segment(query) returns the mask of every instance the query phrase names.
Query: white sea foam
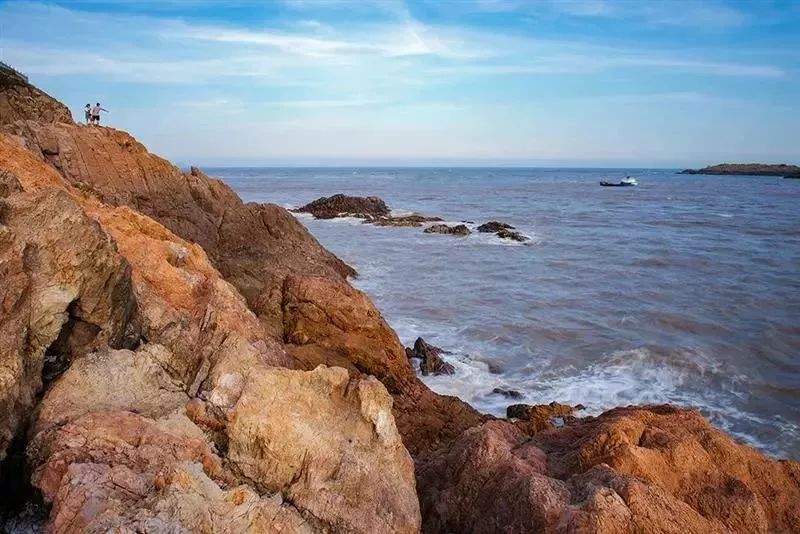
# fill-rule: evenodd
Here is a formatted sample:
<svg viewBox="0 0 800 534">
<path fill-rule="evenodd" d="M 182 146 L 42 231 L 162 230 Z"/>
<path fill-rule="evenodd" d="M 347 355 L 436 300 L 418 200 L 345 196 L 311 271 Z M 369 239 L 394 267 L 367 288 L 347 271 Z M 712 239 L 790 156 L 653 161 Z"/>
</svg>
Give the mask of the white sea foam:
<svg viewBox="0 0 800 534">
<path fill-rule="evenodd" d="M 620 406 L 670 403 L 700 409 L 712 424 L 740 440 L 777 456 L 786 454 L 775 441 L 763 439 L 741 428 L 775 426 L 786 432 L 798 433 L 798 426 L 778 416 L 767 418 L 736 408 L 732 399 L 747 395 L 745 387 L 746 377 L 740 376 L 727 379 L 723 387 L 698 391 L 696 381 L 716 377 L 722 372 L 719 364 L 700 351 L 685 350 L 670 354 L 659 354 L 648 348 L 643 348 L 615 351 L 583 370 L 572 368 L 539 371 L 541 364 L 530 364 L 527 368 L 508 374 L 492 374 L 480 355 L 448 354 L 443 357 L 457 369 L 455 375 L 421 377 L 423 381 L 437 393 L 456 396 L 463 399 L 482 412 L 504 417 L 506 407 L 513 403 L 543 404 L 555 401 L 572 405 L 583 404 L 586 408 L 580 415 L 598 415 L 607 410 Z M 522 393 L 523 399 L 510 399 L 492 392 L 496 387 Z M 404 331 L 418 331 L 418 324 L 406 324 Z"/>
</svg>

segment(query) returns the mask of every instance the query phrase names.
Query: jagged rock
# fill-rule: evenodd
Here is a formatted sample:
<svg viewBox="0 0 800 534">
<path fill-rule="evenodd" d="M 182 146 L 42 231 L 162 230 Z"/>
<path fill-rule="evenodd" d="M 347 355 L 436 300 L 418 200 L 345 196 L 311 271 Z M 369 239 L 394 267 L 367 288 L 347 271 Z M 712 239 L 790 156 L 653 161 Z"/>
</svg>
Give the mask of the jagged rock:
<svg viewBox="0 0 800 534">
<path fill-rule="evenodd" d="M 220 181 L 210 178 L 196 168 L 186 174 L 167 161 L 150 153 L 128 133 L 109 128 L 88 128 L 73 124 L 50 124 L 29 120 L 12 123 L 0 128 L 20 138 L 27 148 L 62 174 L 71 183 L 80 185 L 103 203 L 129 207 L 151 217 L 182 238 L 201 246 L 222 275 L 238 289 L 272 336 L 282 338 L 280 309 L 282 280 L 289 274 L 310 274 L 342 278 L 356 274 L 354 270 L 321 246 L 299 221 L 283 208 L 270 204 L 243 203 L 232 189 Z"/>
<path fill-rule="evenodd" d="M 563 426 L 565 418 L 571 417 L 576 410 L 584 409 L 582 405 L 575 406 L 575 407 L 554 402 L 546 405 L 536 405 L 518 404 L 507 406 L 507 417 L 522 420 L 524 429 L 530 433 L 535 433 L 550 428 Z"/>
<path fill-rule="evenodd" d="M 6 448 L 27 417 L 42 386 L 42 379 L 54 370 L 45 366 L 45 360 L 63 368 L 73 359 L 103 346 L 122 347 L 136 305 L 128 263 L 117 253 L 113 242 L 97 223 L 85 215 L 76 202 L 63 190 L 32 190 L 13 194 L 0 202 L 0 335 L 0 458 L 4 457 Z M 0 168 L 4 156 L 0 149 Z"/>
<path fill-rule="evenodd" d="M 359 218 L 380 217 L 385 217 L 389 215 L 390 210 L 383 200 L 376 196 L 360 197 L 355 197 L 342 194 L 337 194 L 332 196 L 319 198 L 295 210 L 296 212 L 309 213 L 319 219 L 330 219 L 338 217 L 355 217 Z"/>
<path fill-rule="evenodd" d="M 37 121 L 50 123 L 57 122 L 72 123 L 72 117 L 68 108 L 42 91 L 19 78 L 0 68 L 0 126 L 20 120 L 33 119 Z"/>
<path fill-rule="evenodd" d="M 512 230 L 516 228 L 506 223 L 494 221 L 489 222 L 479 225 L 476 231 L 484 233 L 494 233 L 498 232 L 502 230 Z"/>
<path fill-rule="evenodd" d="M 174 454 L 188 446 L 195 451 L 191 438 L 214 444 L 226 451 L 259 451 L 258 439 L 277 440 L 267 432 L 243 433 L 228 424 L 242 414 L 255 421 L 267 400 L 251 401 L 255 391 L 274 396 L 276 389 L 262 389 L 270 373 L 288 373 L 287 390 L 276 399 L 289 412 L 279 428 L 281 435 L 295 435 L 294 448 L 284 447 L 285 454 L 303 456 L 300 436 L 312 414 L 354 411 L 366 419 L 329 417 L 324 452 L 330 455 L 330 444 L 363 436 L 364 428 L 378 429 L 383 449 L 374 443 L 342 449 L 346 464 L 336 457 L 335 475 L 331 457 L 319 465 L 311 461 L 323 453 L 308 454 L 309 463 L 299 465 L 306 480 L 325 480 L 325 488 L 315 487 L 290 515 L 293 524 L 301 524 L 307 510 L 316 510 L 323 518 L 314 519 L 314 529 L 335 529 L 345 524 L 353 532 L 369 532 L 365 525 L 381 523 L 387 531 L 416 532 L 420 521 L 413 481 L 413 464 L 402 445 L 390 416 L 391 402 L 379 383 L 337 382 L 324 391 L 313 373 L 270 370 L 269 365 L 289 365 L 282 348 L 269 338 L 237 292 L 218 275 L 199 246 L 182 241 L 163 226 L 125 207 L 110 208 L 71 190 L 52 170 L 10 141 L 0 138 L 0 163 L 14 159 L 23 188 L 63 198 L 104 238 L 121 262 L 120 253 L 130 261 L 127 272 L 139 301 L 133 320 L 144 338 L 162 345 L 147 345 L 136 351 L 101 351 L 77 361 L 47 392 L 32 426 L 33 441 L 29 447 L 29 461 L 35 473 L 34 482 L 54 509 L 47 529 L 54 531 L 115 528 L 146 524 L 186 525 L 191 517 L 197 518 L 207 504 L 179 491 L 165 502 L 158 473 L 173 481 L 172 473 L 186 473 L 184 462 L 201 462 L 212 481 L 189 477 L 209 491 L 236 483 L 254 484 L 252 480 L 219 470 L 220 457 Z M 208 406 L 207 412 L 225 422 L 207 436 L 187 419 L 165 414 L 185 403 L 196 392 Z M 189 436 L 166 437 L 146 431 L 166 418 L 163 426 L 189 431 Z M 318 392 L 308 417 L 297 417 L 299 405 L 287 398 L 310 399 Z M 355 487 L 383 496 L 382 502 L 356 498 Z M 6 225 L 25 192 L 4 201 L 15 209 L 3 211 Z M 284 508 L 273 504 L 268 506 L 262 524 Z M 52 242 L 47 250 L 54 255 L 63 254 L 64 243 Z M 70 225 L 55 217 L 51 222 L 70 230 Z M 382 476 L 391 476 L 391 491 L 387 490 Z M 129 446 L 113 438 L 122 431 Z M 137 413 L 135 425 L 123 415 Z M 381 450 L 380 462 L 368 455 Z M 114 287 L 107 277 L 96 281 Z M 250 488 L 241 495 L 258 497 Z M 163 515 L 164 508 L 181 517 Z M 94 498 L 108 504 L 96 507 Z M 71 212 L 61 207 L 62 216 Z"/>
<path fill-rule="evenodd" d="M 435 224 L 428 227 L 422 232 L 426 233 L 430 233 L 445 234 L 459 236 L 466 236 L 471 233 L 468 227 L 462 224 L 454 226 L 449 226 L 445 224 Z"/>
<path fill-rule="evenodd" d="M 415 342 L 413 348 L 406 348 L 406 354 L 409 359 L 420 359 L 420 370 L 423 375 L 451 375 L 455 373 L 454 367 L 439 356 L 445 351 L 437 347 L 427 344 L 420 336 Z"/>
<path fill-rule="evenodd" d="M 162 417 L 185 405 L 190 400 L 185 385 L 171 378 L 161 365 L 168 365 L 173 355 L 161 345 L 146 345 L 135 352 L 127 350 L 103 350 L 89 355 L 73 363 L 63 376 L 50 387 L 41 403 L 34 426 L 31 431 L 34 435 L 53 427 L 60 426 L 93 411 L 130 411 L 151 418 Z"/>
<path fill-rule="evenodd" d="M 698 412 L 666 406 L 615 409 L 597 418 L 586 418 L 568 426 L 536 434 L 532 438 L 509 423 L 494 421 L 469 430 L 451 447 L 429 456 L 427 461 L 417 469 L 425 532 L 495 532 L 500 529 L 511 532 L 787 532 L 799 529 L 800 513 L 795 504 L 800 495 L 800 463 L 772 461 L 749 447 L 740 445 L 709 425 Z"/>
<path fill-rule="evenodd" d="M 371 301 L 362 293 L 343 282 L 328 278 L 291 276 L 285 281 L 283 309 L 285 341 L 290 344 L 289 352 L 303 368 L 312 369 L 320 364 L 341 366 L 353 372 L 370 374 L 380 379 L 392 393 L 397 393 L 407 388 L 417 380 L 397 336 L 385 322 Z"/>
<path fill-rule="evenodd" d="M 504 239 L 509 239 L 520 242 L 524 242 L 530 239 L 519 232 L 515 231 L 507 230 L 501 230 L 495 233 L 497 236 Z"/>
<path fill-rule="evenodd" d="M 372 217 L 365 219 L 364 223 L 379 226 L 408 227 L 421 227 L 424 223 L 429 222 L 442 221 L 441 217 L 429 216 L 425 216 L 417 214 L 410 214 L 412 215 L 398 216 Z"/>
</svg>

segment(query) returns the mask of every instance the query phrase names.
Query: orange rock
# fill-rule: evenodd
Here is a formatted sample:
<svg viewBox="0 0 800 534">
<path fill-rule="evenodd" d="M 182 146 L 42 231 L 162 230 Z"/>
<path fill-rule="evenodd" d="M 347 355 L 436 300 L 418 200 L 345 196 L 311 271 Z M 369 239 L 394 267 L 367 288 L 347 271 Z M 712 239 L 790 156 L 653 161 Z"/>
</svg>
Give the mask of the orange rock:
<svg viewBox="0 0 800 534">
<path fill-rule="evenodd" d="M 698 412 L 667 406 L 614 409 L 596 418 L 581 419 L 559 429 L 545 430 L 530 438 L 510 423 L 495 421 L 469 430 L 450 448 L 431 454 L 417 469 L 425 531 L 522 532 L 794 532 L 800 530 L 800 462 L 775 461 L 748 447 L 740 445 L 709 425 Z"/>
<path fill-rule="evenodd" d="M 186 174 L 167 161 L 150 153 L 129 134 L 110 128 L 89 128 L 67 123 L 52 124 L 34 120 L 12 122 L 0 128 L 20 139 L 28 149 L 61 173 L 65 179 L 107 204 L 129 207 L 154 219 L 182 238 L 202 246 L 216 267 L 244 296 L 252 310 L 261 318 L 271 335 L 280 338 L 282 321 L 280 314 L 282 283 L 287 274 L 310 274 L 341 278 L 355 274 L 354 270 L 322 247 L 295 218 L 283 208 L 267 204 L 243 203 L 231 188 L 220 181 L 209 178 L 197 168 Z"/>
</svg>

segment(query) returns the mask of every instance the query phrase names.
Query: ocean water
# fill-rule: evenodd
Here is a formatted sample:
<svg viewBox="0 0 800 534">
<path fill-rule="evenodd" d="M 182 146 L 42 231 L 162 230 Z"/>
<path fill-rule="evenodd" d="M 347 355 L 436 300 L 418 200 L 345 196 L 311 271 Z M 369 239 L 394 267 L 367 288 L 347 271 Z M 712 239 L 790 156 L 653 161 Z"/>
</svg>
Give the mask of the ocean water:
<svg viewBox="0 0 800 534">
<path fill-rule="evenodd" d="M 320 220 L 298 216 L 320 242 L 359 271 L 355 285 L 371 296 L 386 319 L 407 346 L 418 336 L 449 351 L 457 375 L 424 378 L 435 391 L 461 397 L 482 411 L 500 415 L 513 402 L 585 404 L 589 415 L 620 405 L 669 402 L 699 408 L 716 426 L 772 455 L 800 459 L 800 181 L 766 177 L 683 176 L 665 170 L 519 169 L 224 169 L 209 169 L 234 187 L 245 200 L 295 207 L 322 196 L 338 193 L 381 196 L 396 213 L 415 212 L 440 216 L 451 222 L 500 220 L 511 224 L 532 239 L 524 245 L 477 233 L 465 238 L 425 234 L 418 228 L 379 228 L 354 219 Z M 641 185 L 633 188 L 601 188 L 598 181 L 627 174 L 637 176 Z M 491 393 L 497 387 L 519 390 L 525 398 L 517 402 Z"/>
</svg>

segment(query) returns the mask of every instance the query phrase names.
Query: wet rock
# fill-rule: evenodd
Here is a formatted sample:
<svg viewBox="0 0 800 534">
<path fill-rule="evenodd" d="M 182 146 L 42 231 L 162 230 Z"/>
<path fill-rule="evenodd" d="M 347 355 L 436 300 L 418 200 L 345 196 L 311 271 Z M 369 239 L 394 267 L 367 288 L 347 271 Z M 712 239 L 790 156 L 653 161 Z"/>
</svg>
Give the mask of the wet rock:
<svg viewBox="0 0 800 534">
<path fill-rule="evenodd" d="M 441 217 L 429 216 L 425 216 L 417 214 L 410 214 L 412 215 L 399 216 L 395 217 L 391 216 L 385 217 L 372 217 L 368 218 L 363 222 L 366 224 L 372 224 L 378 226 L 407 227 L 421 227 L 424 223 L 429 222 L 442 221 Z"/>
<path fill-rule="evenodd" d="M 349 196 L 342 194 L 337 194 L 330 197 L 323 197 L 315 200 L 295 210 L 296 212 L 309 213 L 319 219 L 330 219 L 340 217 L 356 217 L 360 218 L 379 217 L 385 217 L 389 215 L 390 210 L 383 200 L 376 196 L 362 197 Z"/>
<path fill-rule="evenodd" d="M 576 407 L 558 403 L 554 401 L 549 404 L 512 404 L 506 408 L 506 416 L 510 419 L 519 419 L 528 423 L 531 423 L 530 428 L 536 432 L 543 430 L 552 426 L 552 420 L 557 417 L 566 417 L 575 414 Z"/>
<path fill-rule="evenodd" d="M 449 226 L 445 224 L 434 224 L 424 230 L 424 233 L 431 233 L 444 234 L 458 236 L 468 236 L 471 232 L 468 227 L 462 224 L 454 226 Z"/>
<path fill-rule="evenodd" d="M 439 356 L 446 351 L 427 343 L 420 337 L 415 341 L 413 348 L 406 348 L 406 354 L 409 359 L 415 358 L 421 360 L 420 369 L 423 375 L 453 375 L 456 369 Z"/>
<path fill-rule="evenodd" d="M 578 408 L 569 405 L 561 404 L 554 401 L 546 405 L 536 405 L 518 404 L 507 406 L 507 417 L 520 420 L 524 429 L 530 433 L 536 433 L 550 428 L 563 426 Z"/>
<path fill-rule="evenodd" d="M 486 363 L 489 373 L 494 374 L 503 374 L 505 371 L 503 364 L 501 362 L 493 361 L 486 361 Z"/>
<path fill-rule="evenodd" d="M 493 389 L 491 393 L 493 395 L 499 395 L 507 398 L 514 399 L 521 399 L 525 396 L 521 392 L 512 389 L 500 388 L 499 387 Z"/>
<path fill-rule="evenodd" d="M 512 230 L 516 228 L 506 223 L 495 221 L 491 221 L 478 226 L 477 231 L 483 233 L 494 233 L 498 232 L 502 230 Z"/>
<path fill-rule="evenodd" d="M 524 242 L 530 239 L 519 232 L 515 231 L 507 230 L 501 230 L 495 233 L 497 236 L 504 239 L 508 239 L 520 242 Z"/>
</svg>

